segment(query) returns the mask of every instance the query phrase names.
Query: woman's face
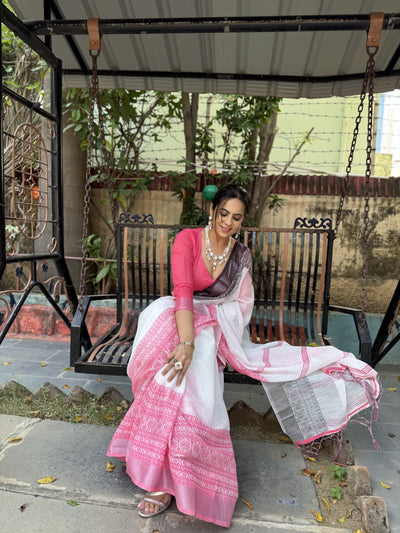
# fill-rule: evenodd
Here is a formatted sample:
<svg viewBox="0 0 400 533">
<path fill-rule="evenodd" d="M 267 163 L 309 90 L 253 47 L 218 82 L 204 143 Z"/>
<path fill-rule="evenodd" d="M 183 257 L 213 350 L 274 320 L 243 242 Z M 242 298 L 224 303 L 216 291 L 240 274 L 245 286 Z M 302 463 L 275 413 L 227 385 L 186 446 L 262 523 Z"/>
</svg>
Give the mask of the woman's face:
<svg viewBox="0 0 400 533">
<path fill-rule="evenodd" d="M 216 209 L 214 213 L 211 205 L 210 213 L 213 218 L 213 228 L 218 236 L 225 239 L 236 234 L 239 230 L 244 218 L 245 212 L 245 207 L 242 201 L 236 198 L 232 198 L 222 202 Z"/>
</svg>

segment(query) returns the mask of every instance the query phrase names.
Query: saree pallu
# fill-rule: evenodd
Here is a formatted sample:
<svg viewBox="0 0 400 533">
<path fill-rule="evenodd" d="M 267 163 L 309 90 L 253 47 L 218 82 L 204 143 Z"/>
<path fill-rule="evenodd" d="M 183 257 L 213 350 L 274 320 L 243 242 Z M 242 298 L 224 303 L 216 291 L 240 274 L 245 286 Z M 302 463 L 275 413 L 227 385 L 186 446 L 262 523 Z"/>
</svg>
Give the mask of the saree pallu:
<svg viewBox="0 0 400 533">
<path fill-rule="evenodd" d="M 253 291 L 249 269 L 242 265 L 232 284 L 219 295 L 205 292 L 194 295 L 194 313 L 195 347 L 192 361 L 181 385 L 176 387 L 176 377 L 170 384 L 162 373 L 168 355 L 179 342 L 175 319 L 174 299 L 170 297 L 159 298 L 142 312 L 128 367 L 134 398 L 132 405 L 112 438 L 107 455 L 125 460 L 128 474 L 136 485 L 148 491 L 164 491 L 175 496 L 180 512 L 229 528 L 238 494 L 235 459 L 229 432 L 229 419 L 223 399 L 223 369 L 227 362 L 236 370 L 261 381 L 284 432 L 299 446 L 341 430 L 353 415 L 375 404 L 379 395 L 379 384 L 374 370 L 351 355 L 332 347 L 293 347 L 280 341 L 259 345 L 251 343 L 247 328 L 253 305 Z"/>
</svg>

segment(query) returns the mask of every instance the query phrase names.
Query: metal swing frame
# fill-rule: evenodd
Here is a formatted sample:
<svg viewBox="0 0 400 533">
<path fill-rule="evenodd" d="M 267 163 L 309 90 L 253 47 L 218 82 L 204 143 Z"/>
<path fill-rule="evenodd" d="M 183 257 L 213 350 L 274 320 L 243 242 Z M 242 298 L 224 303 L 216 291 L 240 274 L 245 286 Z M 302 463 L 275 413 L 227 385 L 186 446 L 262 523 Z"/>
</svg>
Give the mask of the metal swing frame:
<svg viewBox="0 0 400 533">
<path fill-rule="evenodd" d="M 0 130 L 1 176 L 2 182 L 0 190 L 0 279 L 9 265 L 16 265 L 17 288 L 0 291 L 0 299 L 3 310 L 0 316 L 2 328 L 0 332 L 0 343 L 4 340 L 23 306 L 34 289 L 38 289 L 43 295 L 66 326 L 71 329 L 71 317 L 79 304 L 65 258 L 64 249 L 64 229 L 62 175 L 62 63 L 52 52 L 48 40 L 46 44 L 29 32 L 24 24 L 8 11 L 2 21 L 11 30 L 47 63 L 50 69 L 50 110 L 44 109 L 39 103 L 28 99 L 1 83 L 1 100 L 30 111 L 30 115 L 46 121 L 51 131 L 49 146 L 45 144 L 39 130 L 30 122 L 19 124 L 14 131 L 5 131 L 3 112 L 0 119 Z M 10 243 L 7 239 L 6 224 L 14 225 L 24 237 L 29 249 L 26 253 L 9 252 Z M 11 173 L 5 173 L 4 160 L 4 135 L 13 139 L 13 164 Z M 37 250 L 36 240 L 42 236 L 46 229 L 48 238 L 47 251 Z M 54 265 L 57 274 L 47 275 L 49 263 Z M 26 137 L 19 136 L 22 127 L 29 131 Z M 9 191 L 12 187 L 12 208 L 9 207 Z M 21 289 L 22 277 L 26 278 L 25 284 Z M 85 329 L 84 338 L 86 345 L 88 337 Z M 38 138 L 40 142 L 39 148 L 37 142 Z M 18 155 L 18 149 L 23 151 Z"/>
<path fill-rule="evenodd" d="M 64 230 L 61 165 L 61 97 L 62 67 L 61 62 L 51 51 L 51 35 L 46 35 L 43 41 L 38 38 L 36 33 L 30 30 L 28 25 L 23 23 L 6 8 L 1 6 L 2 22 L 10 28 L 46 61 L 51 68 L 51 108 L 49 112 L 37 106 L 36 102 L 28 101 L 10 89 L 1 84 L 1 93 L 2 99 L 7 96 L 29 108 L 34 112 L 54 122 L 56 134 L 51 143 L 51 182 L 52 211 L 49 218 L 56 246 L 47 253 L 38 253 L 26 254 L 22 257 L 7 256 L 5 244 L 6 237 L 5 230 L 7 216 L 4 205 L 4 188 L 5 178 L 4 174 L 3 147 L 1 146 L 2 187 L 0 193 L 0 278 L 9 264 L 20 264 L 21 259 L 30 264 L 30 270 L 32 274 L 29 286 L 25 290 L 18 304 L 14 303 L 12 311 L 6 322 L 0 335 L 0 342 L 4 339 L 19 311 L 34 287 L 38 287 L 65 324 L 70 327 L 70 322 L 58 300 L 46 286 L 37 276 L 38 269 L 46 261 L 53 261 L 59 276 L 63 281 L 68 300 L 74 312 L 78 305 L 78 299 L 72 283 L 64 255 L 64 247 L 63 234 Z M 400 282 L 398 283 L 372 348 L 372 364 L 377 364 L 400 339 L 399 333 L 400 325 L 398 319 L 400 295 Z M 44 18 L 47 20 L 51 18 L 50 4 L 45 2 Z M 87 348 L 91 345 L 86 331 L 82 340 L 83 346 Z M 384 28 L 387 23 L 386 14 L 384 20 Z M 398 48 L 396 58 L 400 52 Z M 1 128 L 3 132 L 3 122 Z"/>
</svg>

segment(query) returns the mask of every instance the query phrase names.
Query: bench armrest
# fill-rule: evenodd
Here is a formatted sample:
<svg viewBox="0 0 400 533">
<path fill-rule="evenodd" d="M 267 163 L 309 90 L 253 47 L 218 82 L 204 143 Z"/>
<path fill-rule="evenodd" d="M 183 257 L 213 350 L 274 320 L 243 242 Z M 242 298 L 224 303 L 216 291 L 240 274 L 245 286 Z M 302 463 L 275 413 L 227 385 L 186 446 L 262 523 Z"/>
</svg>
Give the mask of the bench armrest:
<svg viewBox="0 0 400 533">
<path fill-rule="evenodd" d="M 97 301 L 107 299 L 116 298 L 116 294 L 109 294 L 107 295 L 92 295 L 83 297 L 82 305 L 82 309 L 79 308 L 79 303 L 76 309 L 71 324 L 70 356 L 70 365 L 72 368 L 81 356 L 83 346 L 86 352 L 93 346 L 86 326 L 85 321 L 90 305 L 93 301 Z"/>
<path fill-rule="evenodd" d="M 368 325 L 366 321 L 362 322 L 362 314 L 361 310 L 339 306 L 334 306 L 330 305 L 329 310 L 343 313 L 352 315 L 354 321 L 359 342 L 359 354 L 361 360 L 367 363 L 371 363 L 372 353 L 372 342 L 370 333 Z"/>
</svg>

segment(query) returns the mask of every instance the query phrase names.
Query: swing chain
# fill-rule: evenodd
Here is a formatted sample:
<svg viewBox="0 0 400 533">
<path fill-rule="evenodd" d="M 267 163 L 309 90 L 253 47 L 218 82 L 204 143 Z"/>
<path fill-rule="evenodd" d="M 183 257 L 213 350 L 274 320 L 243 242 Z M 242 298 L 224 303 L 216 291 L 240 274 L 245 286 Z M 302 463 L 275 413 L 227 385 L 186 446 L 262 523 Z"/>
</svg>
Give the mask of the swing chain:
<svg viewBox="0 0 400 533">
<path fill-rule="evenodd" d="M 346 171 L 346 178 L 344 184 L 336 217 L 334 233 L 336 239 L 342 215 L 344 202 L 350 182 L 350 177 L 360 124 L 364 107 L 364 103 L 368 87 L 368 112 L 366 160 L 365 183 L 365 199 L 363 221 L 362 246 L 363 253 L 362 260 L 361 314 L 360 317 L 362 327 L 365 326 L 365 313 L 367 293 L 366 282 L 367 282 L 368 258 L 369 218 L 370 181 L 372 157 L 373 115 L 375 56 L 378 48 L 367 46 L 368 57 L 365 74 L 360 95 L 360 102 L 358 106 L 358 111 L 356 119 Z"/>
<path fill-rule="evenodd" d="M 374 81 L 375 61 L 374 57 L 376 49 L 374 53 L 370 52 L 370 74 L 368 88 L 368 115 L 366 159 L 366 170 L 365 174 L 366 178 L 365 189 L 364 218 L 362 241 L 363 258 L 362 267 L 361 309 L 361 322 L 362 326 L 365 326 L 366 317 L 365 312 L 366 307 L 367 291 L 368 253 L 368 241 L 370 232 L 369 227 L 369 215 L 370 207 L 369 203 L 370 197 L 370 183 L 372 156 L 373 148 L 372 149 L 373 129 L 373 115 L 374 93 Z"/>
<path fill-rule="evenodd" d="M 92 58 L 92 74 L 91 83 L 90 106 L 88 126 L 88 141 L 86 155 L 86 174 L 84 194 L 83 223 L 81 255 L 81 262 L 78 309 L 81 313 L 83 310 L 83 296 L 85 288 L 85 275 L 87 263 L 87 245 L 90 205 L 91 179 L 92 158 L 93 148 L 94 124 L 94 108 L 95 100 L 99 108 L 99 85 L 97 69 L 97 58 L 100 52 L 96 50 L 90 50 L 89 52 Z"/>
<path fill-rule="evenodd" d="M 346 168 L 346 176 L 341 195 L 339 206 L 336 217 L 334 232 L 334 238 L 336 238 L 341 220 L 344 203 L 350 182 L 350 176 L 359 130 L 359 126 L 361 122 L 363 109 L 364 109 L 364 103 L 368 81 L 370 77 L 370 62 L 371 58 L 369 57 L 367 64 L 360 96 L 360 102 L 358 106 L 358 113 L 355 122 L 355 127 L 354 127 L 352 140 Z"/>
</svg>

